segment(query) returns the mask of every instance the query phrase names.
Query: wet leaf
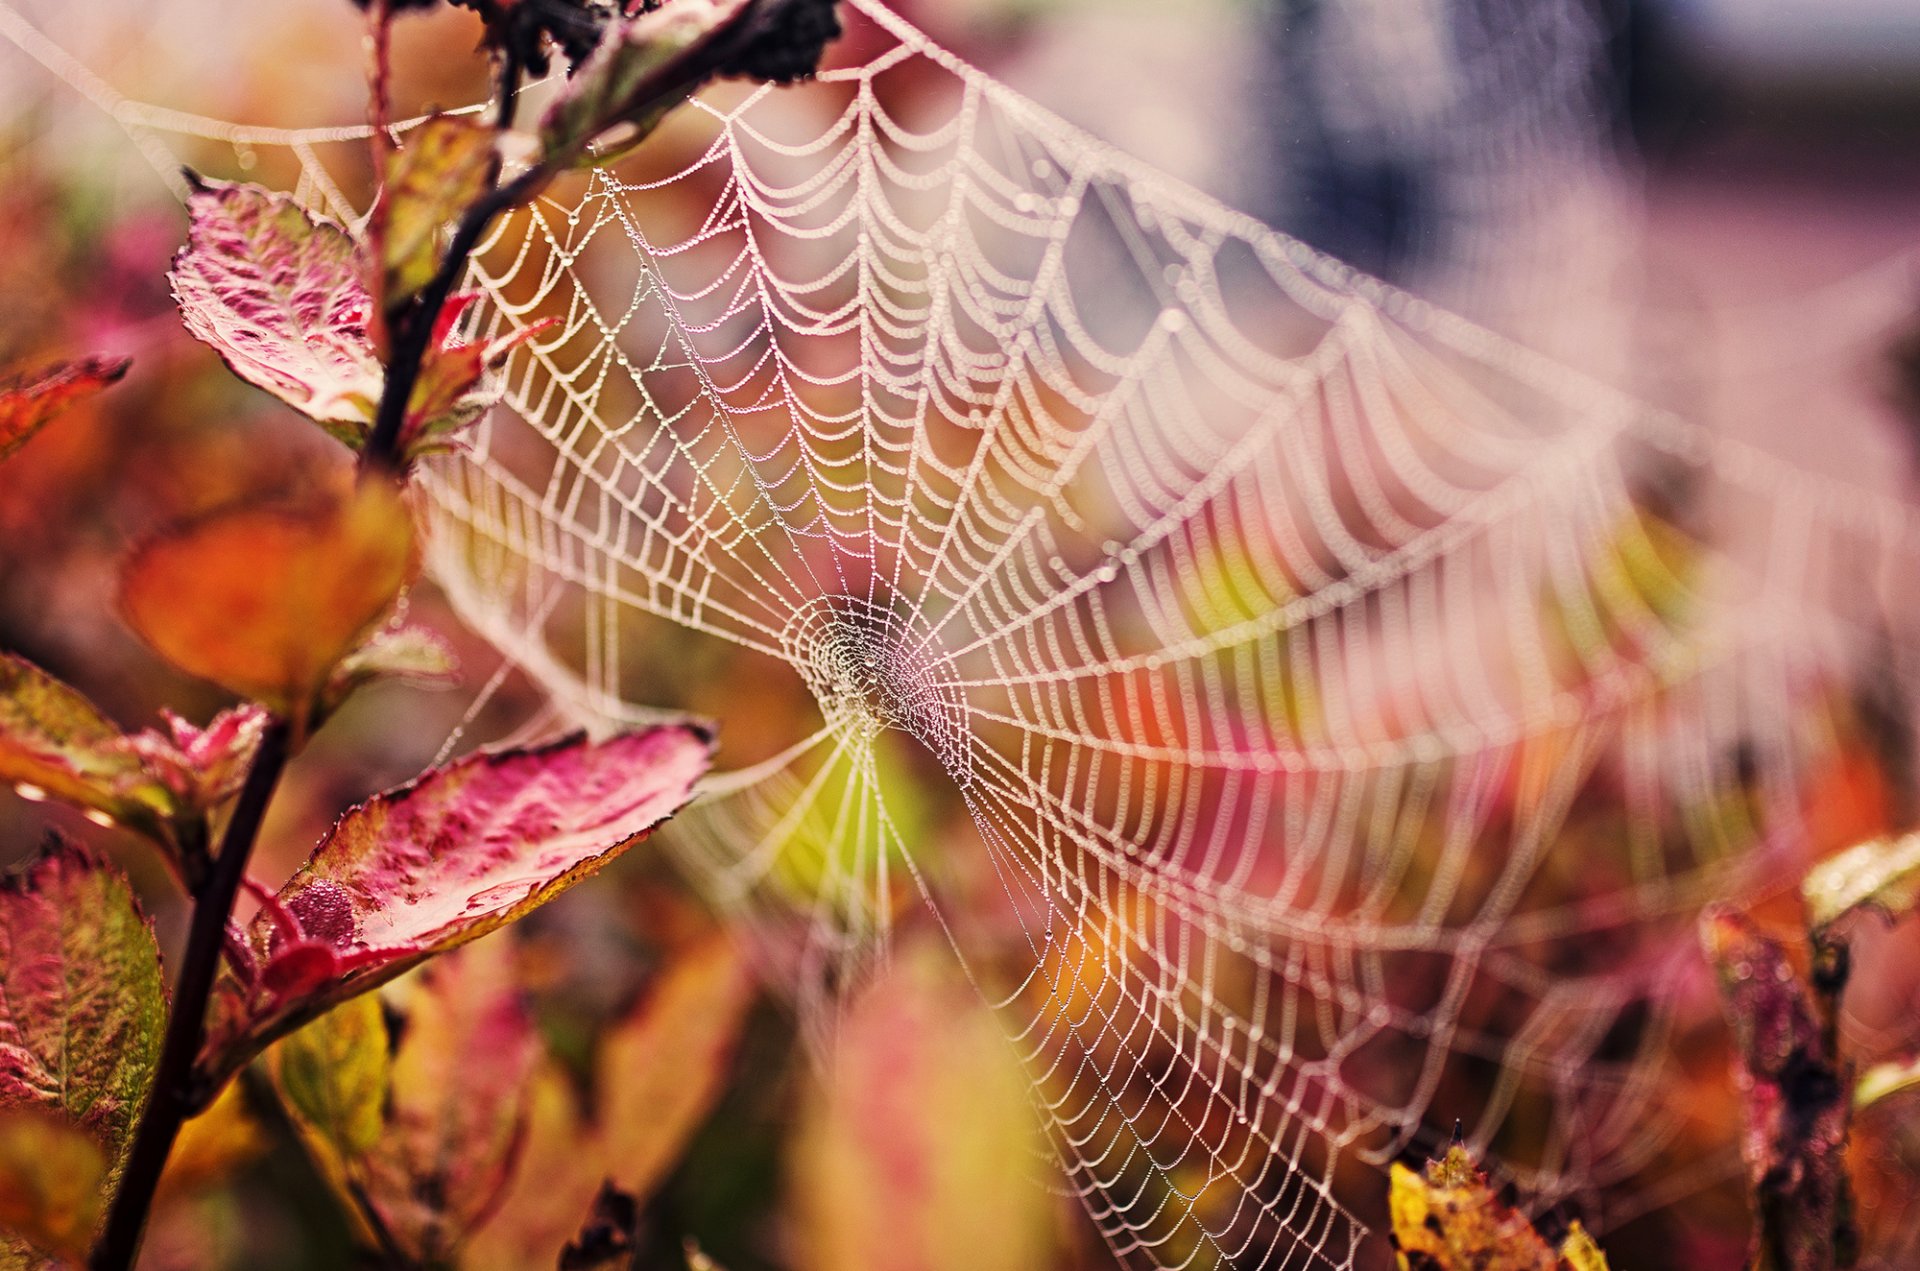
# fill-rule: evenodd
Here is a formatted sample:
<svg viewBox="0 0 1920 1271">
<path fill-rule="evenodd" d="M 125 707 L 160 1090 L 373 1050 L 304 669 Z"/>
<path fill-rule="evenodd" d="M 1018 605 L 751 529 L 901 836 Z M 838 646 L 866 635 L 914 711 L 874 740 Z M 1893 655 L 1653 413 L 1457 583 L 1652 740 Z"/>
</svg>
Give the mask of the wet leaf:
<svg viewBox="0 0 1920 1271">
<path fill-rule="evenodd" d="M 755 978 L 732 941 L 720 934 L 690 949 L 670 962 L 636 1007 L 603 1038 L 595 1067 L 600 1111 L 601 1152 L 608 1177 L 623 1190 L 643 1199 L 651 1195 L 673 1166 L 723 1090 L 730 1060 L 755 991 Z"/>
<path fill-rule="evenodd" d="M 41 1266 L 51 1258 L 82 1259 L 101 1215 L 108 1161 L 99 1143 L 71 1119 L 42 1107 L 0 1107 L 0 1265 Z"/>
<path fill-rule="evenodd" d="M 1873 908 L 1896 920 L 1920 907 L 1920 833 L 1897 839 L 1877 839 L 1858 844 L 1821 862 L 1809 870 L 1801 885 L 1810 925 L 1816 934 L 1824 931 L 1849 914 L 1863 908 Z"/>
<path fill-rule="evenodd" d="M 301 719 L 338 664 L 387 612 L 414 568 L 412 522 L 399 495 L 381 482 L 366 482 L 344 495 L 311 508 L 245 507 L 220 512 L 148 541 L 135 551 L 122 570 L 120 603 L 128 622 L 156 651 L 182 670 Z"/>
<path fill-rule="evenodd" d="M 9 457 L 46 424 L 77 402 L 122 379 L 132 361 L 128 358 L 95 356 L 67 362 L 60 362 L 28 374 L 0 379 L 0 461 Z"/>
<path fill-rule="evenodd" d="M 421 1265 L 447 1261 L 494 1209 L 520 1147 L 526 1117 L 528 1082 L 540 1051 L 534 1026 L 511 974 L 505 947 L 491 941 L 442 958 L 402 985 L 399 1004 L 390 1014 L 373 994 L 355 999 L 281 1042 L 273 1052 L 272 1072 L 303 1139 L 344 1202 L 359 1209 L 373 1242 Z"/>
<path fill-rule="evenodd" d="M 310 859 L 253 922 L 245 940 L 255 964 L 235 967 L 221 983 L 203 1068 L 222 1077 L 263 1045 L 336 1003 L 375 987 L 428 957 L 506 925 L 596 871 L 679 809 L 710 762 L 710 740 L 691 726 L 665 726 L 593 743 L 578 735 L 538 747 L 483 752 L 459 760 L 345 813 Z"/>
<path fill-rule="evenodd" d="M 930 1271 L 1018 1271 L 1051 1265 L 1052 1198 L 1040 1174 L 1044 1151 L 1023 1071 L 991 1015 L 931 946 L 920 946 L 900 950 L 891 973 L 855 1001 L 843 1023 L 829 1079 L 811 1095 L 803 1113 L 789 1173 L 796 1225 L 796 1266 L 803 1271 L 841 1271 L 849 1267 L 899 1265 Z"/>
<path fill-rule="evenodd" d="M 1750 1257 L 1754 1265 L 1774 1271 L 1814 1271 L 1834 1265 L 1835 1251 L 1850 1242 L 1853 1230 L 1845 1163 L 1850 1101 L 1812 998 L 1781 945 L 1743 914 L 1716 906 L 1701 915 L 1702 942 L 1718 979 L 1723 1006 L 1734 1032 L 1744 1107 L 1743 1149 L 1757 1217 Z"/>
<path fill-rule="evenodd" d="M 0 781 L 11 782 L 24 798 L 54 798 L 90 812 L 95 818 L 127 825 L 164 840 L 167 823 L 185 809 L 183 800 L 151 771 L 139 748 L 85 696 L 22 658 L 0 652 Z"/>
<path fill-rule="evenodd" d="M 431 280 L 440 265 L 440 232 L 486 192 L 493 172 L 494 136 L 492 128 L 472 117 L 439 115 L 410 131 L 390 167 L 387 187 L 374 215 L 373 236 L 378 245 L 383 277 L 382 301 L 388 313 L 396 312 Z"/>
<path fill-rule="evenodd" d="M 175 260 L 171 276 L 174 293 L 189 331 L 217 351 L 236 375 L 276 396 L 347 443 L 358 445 L 369 430 L 385 376 L 367 330 L 374 311 L 357 245 L 342 227 L 313 217 L 290 198 L 251 185 L 205 182 L 189 200 L 189 242 Z"/>
<path fill-rule="evenodd" d="M 1556 1251 L 1525 1217 L 1500 1200 L 1466 1148 L 1457 1144 L 1418 1172 L 1397 1162 L 1391 1166 L 1389 1200 L 1391 1235 L 1401 1271 L 1606 1271 L 1606 1259 L 1590 1236 L 1576 1220 Z"/>
<path fill-rule="evenodd" d="M 157 946 L 125 880 L 87 849 L 56 839 L 23 871 L 0 883 L 0 1107 L 54 1110 L 70 1118 L 103 1146 L 114 1173 L 148 1091 L 165 1025 L 166 1007 Z"/>
</svg>

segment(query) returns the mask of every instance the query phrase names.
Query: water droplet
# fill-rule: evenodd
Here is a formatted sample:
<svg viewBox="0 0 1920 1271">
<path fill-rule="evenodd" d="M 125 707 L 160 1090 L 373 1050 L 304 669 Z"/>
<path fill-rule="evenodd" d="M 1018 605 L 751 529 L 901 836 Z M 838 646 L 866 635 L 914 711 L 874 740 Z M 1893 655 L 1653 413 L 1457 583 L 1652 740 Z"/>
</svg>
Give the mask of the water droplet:
<svg viewBox="0 0 1920 1271">
<path fill-rule="evenodd" d="M 29 783 L 21 782 L 14 786 L 15 793 L 22 799 L 32 802 L 44 802 L 48 797 L 47 791 L 40 787 Z"/>
<path fill-rule="evenodd" d="M 110 829 L 115 827 L 117 823 L 113 817 L 102 811 L 91 809 L 83 813 L 85 819 L 100 827 Z"/>
</svg>

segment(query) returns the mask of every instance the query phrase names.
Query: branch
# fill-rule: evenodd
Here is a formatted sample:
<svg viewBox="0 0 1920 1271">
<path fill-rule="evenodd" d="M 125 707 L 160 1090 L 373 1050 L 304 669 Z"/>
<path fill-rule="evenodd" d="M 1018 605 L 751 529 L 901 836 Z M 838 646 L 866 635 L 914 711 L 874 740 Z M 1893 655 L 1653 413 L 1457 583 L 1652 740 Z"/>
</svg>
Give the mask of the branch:
<svg viewBox="0 0 1920 1271">
<path fill-rule="evenodd" d="M 200 1106 L 202 1092 L 194 1089 L 194 1065 L 203 1040 L 207 1008 L 224 947 L 228 921 L 265 813 L 291 751 L 292 730 L 287 720 L 276 717 L 266 727 L 203 891 L 195 898 L 188 940 L 158 1067 L 107 1221 L 90 1259 L 91 1271 L 124 1271 L 132 1265 L 160 1177 L 185 1118 Z"/>
</svg>

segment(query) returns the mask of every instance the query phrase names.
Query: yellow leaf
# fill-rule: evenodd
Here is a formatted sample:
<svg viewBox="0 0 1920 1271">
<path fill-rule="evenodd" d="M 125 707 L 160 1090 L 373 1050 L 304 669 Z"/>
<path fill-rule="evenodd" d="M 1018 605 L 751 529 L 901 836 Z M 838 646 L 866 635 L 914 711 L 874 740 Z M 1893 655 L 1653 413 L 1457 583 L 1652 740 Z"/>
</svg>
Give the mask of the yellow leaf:
<svg viewBox="0 0 1920 1271">
<path fill-rule="evenodd" d="M 668 1173 L 722 1089 L 729 1059 L 754 993 L 754 979 L 730 939 L 716 935 L 673 960 L 640 1004 L 603 1041 L 596 1067 L 602 1110 L 600 1122 L 609 1177 L 622 1190 L 644 1200 Z"/>
<path fill-rule="evenodd" d="M 1043 1180 L 1046 1155 L 1026 1076 L 993 1016 L 937 949 L 924 945 L 900 950 L 889 975 L 853 1003 L 844 1022 L 828 1077 L 814 1090 L 802 1114 L 789 1172 L 796 1226 L 796 1267 L 803 1271 L 895 1266 L 925 1271 L 1020 1271 L 1053 1265 L 1053 1199 Z"/>
<path fill-rule="evenodd" d="M 149 645 L 180 669 L 298 718 L 303 716 L 335 667 L 388 610 L 408 578 L 414 563 L 412 522 L 398 493 L 381 482 L 363 482 L 352 492 L 312 508 L 244 507 L 220 512 L 149 541 L 134 552 L 122 573 L 120 601 L 127 620 Z"/>
<path fill-rule="evenodd" d="M 108 1162 L 102 1147 L 73 1121 L 49 1110 L 14 1106 L 0 1111 L 0 1227 L 46 1254 L 76 1258 L 84 1256 L 101 1211 Z"/>
<path fill-rule="evenodd" d="M 440 114 L 406 135 L 404 148 L 394 157 L 387 187 L 375 213 L 374 235 L 379 244 L 383 276 L 382 304 L 389 314 L 414 296 L 435 274 L 440 264 L 439 232 L 485 193 L 493 168 L 493 130 L 477 119 Z"/>
</svg>

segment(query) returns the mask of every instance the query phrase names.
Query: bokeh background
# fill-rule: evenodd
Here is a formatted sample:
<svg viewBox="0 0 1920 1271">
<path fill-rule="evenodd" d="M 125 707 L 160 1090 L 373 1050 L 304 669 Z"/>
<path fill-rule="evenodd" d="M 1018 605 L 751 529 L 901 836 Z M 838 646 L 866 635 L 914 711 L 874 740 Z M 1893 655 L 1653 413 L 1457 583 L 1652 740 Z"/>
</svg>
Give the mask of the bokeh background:
<svg viewBox="0 0 1920 1271">
<path fill-rule="evenodd" d="M 899 6 L 939 40 L 1087 130 L 1316 246 L 1713 429 L 1788 457 L 1798 466 L 1912 499 L 1920 424 L 1920 8 L 1901 0 L 919 0 Z M 232 378 L 180 329 L 163 276 L 184 229 L 168 158 L 142 148 L 102 110 L 118 97 L 235 122 L 298 128 L 357 122 L 363 111 L 361 27 L 345 0 L 238 6 L 206 0 L 13 1 L 19 14 L 75 61 L 0 44 L 0 367 L 92 351 L 133 354 L 131 378 L 34 442 L 0 474 L 0 641 L 81 686 L 129 725 L 167 706 L 201 720 L 225 703 L 149 655 L 114 617 L 114 569 L 128 542 L 159 526 L 262 490 L 295 488 L 337 459 L 324 436 Z M 787 1004 L 771 993 L 743 1022 L 717 1109 L 648 1211 L 660 1266 L 693 1234 L 730 1268 L 790 1265 L 796 1245 L 794 1124 L 819 1113 L 818 1076 Z M 447 746 L 520 734 L 549 723 L 541 697 L 423 586 L 409 614 L 450 636 L 486 699 L 392 687 L 354 702 L 297 769 L 268 826 L 260 874 L 283 875 L 344 805 L 410 776 Z M 714 924 L 661 860 L 644 854 L 531 922 L 519 960 L 557 1050 L 583 1064 L 596 1032 Z M 351 1235 L 292 1142 L 269 1126 L 247 1150 L 257 1167 L 175 1195 L 176 1219 L 149 1253 L 151 1266 L 348 1266 Z M 1744 1217 L 1731 1167 L 1697 1178 L 1622 1232 L 1617 1266 L 1736 1266 Z M 398 82 L 406 110 L 475 101 L 486 89 L 470 16 L 446 12 L 401 25 Z M 1829 794 L 1835 841 L 1898 819 L 1899 763 L 1846 774 Z M 683 703 L 721 716 L 744 754 L 806 703 L 772 694 L 747 706 L 714 698 Z M 0 793 L 0 862 L 26 856 L 48 823 L 99 839 L 80 821 Z M 1097 1241 L 1063 1197 L 1041 1202 L 1056 1266 L 1104 1266 Z M 1920 1157 L 1910 1129 L 1874 1141 L 1887 1162 L 1865 1196 L 1891 1228 L 1911 1217 L 1902 1197 L 1873 1191 Z M 1916 1003 L 1908 988 L 1866 985 L 1856 1027 L 1892 1036 Z M 171 949 L 181 934 L 164 880 L 133 844 L 119 844 Z M 904 1013 L 935 1053 L 955 1012 Z M 683 679 L 673 648 L 657 650 L 663 691 Z M 1700 1097 L 1732 1103 L 1709 1063 Z M 1893 694 L 1890 733 L 1903 735 L 1905 707 Z M 1882 1250 L 1890 1267 L 1914 1248 L 1894 1240 Z"/>
</svg>

